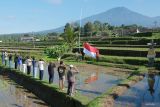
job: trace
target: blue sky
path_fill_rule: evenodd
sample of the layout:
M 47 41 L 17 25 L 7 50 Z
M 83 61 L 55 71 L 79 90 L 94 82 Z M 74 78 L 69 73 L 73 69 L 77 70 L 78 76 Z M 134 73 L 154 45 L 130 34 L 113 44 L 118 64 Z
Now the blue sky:
M 155 16 L 160 16 L 160 11 L 159 13 L 160 7 L 159 8 L 160 0 L 1 0 L 0 3 L 0 34 L 16 33 L 31 32 L 46 30 L 53 29 L 64 25 L 68 22 L 72 22 L 80 18 L 81 8 L 83 8 L 82 17 L 82 18 L 96 14 L 110 9 L 116 7 L 122 7 L 120 6 L 126 7 L 134 11 L 141 13 L 145 15 L 154 17 Z

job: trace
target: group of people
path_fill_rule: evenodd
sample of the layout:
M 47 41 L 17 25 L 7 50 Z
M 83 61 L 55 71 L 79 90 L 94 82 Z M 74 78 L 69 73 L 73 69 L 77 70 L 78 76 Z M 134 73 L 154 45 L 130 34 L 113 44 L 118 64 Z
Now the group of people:
M 22 73 L 27 73 L 27 75 L 31 75 L 31 70 L 33 73 L 33 77 L 36 78 L 37 78 L 38 73 L 37 72 L 39 69 L 39 79 L 42 80 L 43 80 L 44 73 L 46 69 L 45 70 L 45 66 L 47 66 L 48 66 L 49 83 L 49 84 L 53 83 L 54 77 L 54 73 L 56 69 L 56 66 L 57 64 L 53 62 L 49 62 L 49 64 L 47 65 L 47 64 L 44 60 L 40 59 L 39 60 L 38 62 L 35 58 L 36 57 L 32 57 L 32 58 L 28 56 L 29 57 L 23 57 L 20 55 L 15 54 L 14 56 L 14 60 L 12 54 L 8 54 L 7 52 L 2 52 L 2 64 L 6 65 L 4 66 L 10 66 L 8 67 L 13 68 L 13 64 L 14 66 L 14 68 L 19 70 L 20 71 L 24 72 Z M 68 95 L 72 96 L 74 94 L 75 90 L 75 84 L 76 80 L 75 75 L 79 72 L 77 68 L 76 67 L 72 65 L 66 66 L 63 61 L 60 61 L 58 64 L 57 69 L 59 77 L 59 86 L 60 90 L 64 90 L 65 88 L 65 81 L 67 76 L 68 87 L 67 94 Z M 14 64 L 13 63 L 14 61 Z

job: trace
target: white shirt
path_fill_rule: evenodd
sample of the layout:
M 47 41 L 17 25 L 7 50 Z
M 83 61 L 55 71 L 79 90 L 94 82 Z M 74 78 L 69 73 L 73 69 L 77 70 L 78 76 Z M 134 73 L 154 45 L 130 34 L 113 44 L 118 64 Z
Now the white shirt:
M 40 61 L 38 62 L 39 70 L 44 70 L 44 61 Z
M 32 66 L 32 60 L 31 59 L 27 59 L 26 62 L 27 66 Z
M 4 53 L 5 59 L 6 61 L 8 58 L 8 53 L 6 52 Z

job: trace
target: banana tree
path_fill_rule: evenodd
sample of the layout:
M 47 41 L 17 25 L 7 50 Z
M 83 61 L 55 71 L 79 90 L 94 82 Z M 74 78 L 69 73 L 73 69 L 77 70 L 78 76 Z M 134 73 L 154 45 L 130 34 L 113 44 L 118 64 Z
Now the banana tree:
M 54 47 L 49 47 L 45 49 L 45 52 L 48 56 L 53 57 L 57 59 L 57 61 L 60 61 L 62 57 L 63 57 L 65 53 L 67 53 L 69 49 L 68 45 L 64 44 L 63 45 L 59 45 Z
M 76 47 L 77 44 L 75 43 L 77 43 L 79 31 L 75 31 L 74 27 L 72 25 L 68 24 L 67 23 L 64 30 L 63 39 L 64 37 L 64 41 L 66 44 L 67 45 L 71 48 L 69 48 L 70 53 L 74 47 Z

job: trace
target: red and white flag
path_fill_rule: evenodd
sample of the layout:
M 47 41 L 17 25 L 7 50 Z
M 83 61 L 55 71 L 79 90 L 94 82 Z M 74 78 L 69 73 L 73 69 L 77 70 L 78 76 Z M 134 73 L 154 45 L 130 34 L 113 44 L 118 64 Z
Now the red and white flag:
M 92 46 L 88 43 L 84 43 L 83 48 L 84 46 L 83 52 L 87 55 L 92 57 L 95 58 L 99 56 L 99 50 L 96 48 Z

